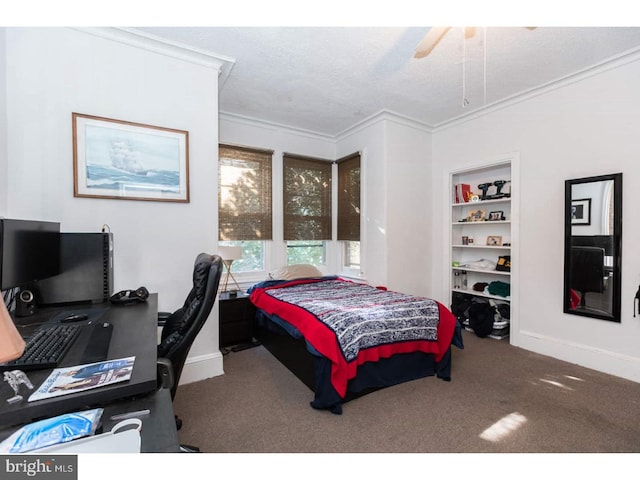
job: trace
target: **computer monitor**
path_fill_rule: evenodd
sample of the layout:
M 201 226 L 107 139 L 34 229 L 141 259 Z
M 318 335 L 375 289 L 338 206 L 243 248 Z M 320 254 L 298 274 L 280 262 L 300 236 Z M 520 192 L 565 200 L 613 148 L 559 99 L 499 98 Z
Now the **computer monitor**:
M 31 286 L 34 282 L 50 277 L 59 273 L 60 263 L 60 223 L 56 222 L 0 218 L 0 290 Z

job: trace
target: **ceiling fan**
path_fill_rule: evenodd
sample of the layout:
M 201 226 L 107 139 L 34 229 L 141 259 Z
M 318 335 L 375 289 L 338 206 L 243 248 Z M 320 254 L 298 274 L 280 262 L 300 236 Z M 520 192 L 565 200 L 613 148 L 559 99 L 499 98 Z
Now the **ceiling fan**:
M 433 50 L 452 27 L 448 26 L 443 27 L 431 27 L 423 39 L 416 48 L 414 58 L 423 58 L 430 54 L 432 50 Z M 476 27 L 464 27 L 464 38 L 467 39 L 471 38 L 475 35 Z M 538 27 L 524 27 L 530 30 L 533 30 Z

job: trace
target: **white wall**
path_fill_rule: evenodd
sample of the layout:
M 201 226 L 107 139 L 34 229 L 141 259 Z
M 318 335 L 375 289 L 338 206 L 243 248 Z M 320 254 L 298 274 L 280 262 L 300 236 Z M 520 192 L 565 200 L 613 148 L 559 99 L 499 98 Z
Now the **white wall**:
M 361 212 L 363 219 L 361 255 L 363 276 L 372 285 L 383 285 L 395 290 L 431 296 L 430 277 L 431 252 L 430 223 L 432 198 L 430 157 L 431 153 L 431 134 L 415 123 L 393 114 L 382 112 L 350 130 L 337 139 L 337 158 L 356 151 L 361 151 L 361 171 L 362 195 Z
M 6 216 L 7 202 L 7 193 L 8 181 L 7 176 L 8 168 L 7 145 L 7 111 L 6 104 L 7 100 L 6 79 L 6 28 L 0 28 L 0 217 Z
M 640 76 L 640 60 L 621 62 L 597 73 L 504 108 L 489 113 L 478 119 L 437 131 L 433 140 L 433 188 L 438 200 L 434 214 L 435 225 L 444 225 L 444 202 L 448 197 L 443 179 L 448 171 L 478 163 L 507 152 L 520 152 L 520 186 L 520 220 L 520 288 L 519 329 L 512 333 L 512 343 L 534 351 L 640 382 L 640 320 L 633 317 L 632 300 L 640 282 L 640 254 L 636 246 L 640 233 L 640 222 L 635 214 L 635 188 L 640 182 L 640 139 L 638 135 L 640 94 L 636 87 Z M 623 172 L 622 320 L 618 323 L 563 314 L 563 212 L 565 179 Z M 441 279 L 448 275 L 439 263 L 434 265 L 433 284 L 440 282 L 443 297 L 445 286 Z M 435 233 L 434 252 L 446 250 L 442 234 Z
M 357 151 L 361 152 L 361 268 L 362 276 L 370 283 L 376 285 L 387 285 L 387 215 L 386 202 L 387 198 L 386 183 L 386 163 L 385 151 L 386 139 L 384 121 L 375 121 L 360 128 L 354 129 L 344 136 L 340 138 L 337 144 L 337 159 Z
M 431 135 L 424 130 L 392 121 L 387 121 L 386 164 L 386 183 L 387 253 L 386 260 L 388 272 L 387 283 L 389 288 L 407 293 L 433 297 L 433 289 L 430 282 L 431 266 L 434 260 L 431 233 L 434 228 L 432 221 L 432 212 L 434 205 L 433 192 L 431 188 Z
M 61 28 L 8 28 L 6 47 L 7 78 L 6 89 L 7 105 L 8 159 L 7 214 L 13 217 L 60 221 L 63 231 L 99 231 L 103 224 L 108 224 L 114 234 L 115 250 L 115 290 L 135 288 L 143 284 L 152 292 L 158 292 L 160 310 L 174 310 L 182 305 L 190 288 L 193 262 L 198 252 L 215 252 L 217 245 L 217 195 L 218 69 L 71 29 Z M 189 131 L 190 203 L 178 203 L 78 198 L 73 197 L 71 112 L 81 113 Z M 218 347 L 217 306 L 192 348 L 191 357 L 207 363 L 203 377 L 219 374 L 223 369 Z

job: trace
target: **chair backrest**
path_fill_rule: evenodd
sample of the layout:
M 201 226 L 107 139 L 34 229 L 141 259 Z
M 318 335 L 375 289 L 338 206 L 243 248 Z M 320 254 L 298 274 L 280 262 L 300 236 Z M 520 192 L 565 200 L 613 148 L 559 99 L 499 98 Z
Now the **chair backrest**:
M 209 316 L 215 301 L 223 268 L 223 262 L 220 256 L 200 253 L 194 262 L 193 275 L 193 286 L 183 306 L 172 314 L 167 320 L 163 328 L 160 342 L 158 346 L 158 356 L 169 359 L 172 365 L 174 382 L 171 388 L 171 397 L 174 398 L 182 370 L 188 354 L 194 340 Z
M 571 264 L 570 281 L 571 287 L 582 293 L 587 292 L 604 292 L 604 260 L 605 252 L 604 248 L 597 247 L 573 246 L 571 249 Z

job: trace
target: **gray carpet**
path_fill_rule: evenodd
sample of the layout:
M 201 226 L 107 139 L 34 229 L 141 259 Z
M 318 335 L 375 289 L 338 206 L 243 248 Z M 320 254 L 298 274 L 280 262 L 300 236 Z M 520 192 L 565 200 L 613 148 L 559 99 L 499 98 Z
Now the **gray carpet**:
M 174 403 L 175 412 L 184 420 L 179 436 L 182 443 L 197 445 L 204 452 L 328 452 L 373 453 L 396 452 L 446 453 L 505 452 L 640 452 L 640 384 L 594 371 L 510 346 L 508 342 L 481 338 L 464 331 L 465 350 L 453 349 L 452 381 L 447 383 L 433 376 L 378 391 L 345 404 L 342 416 L 311 409 L 312 392 L 262 347 L 228 354 L 224 359 L 225 375 L 179 387 Z

